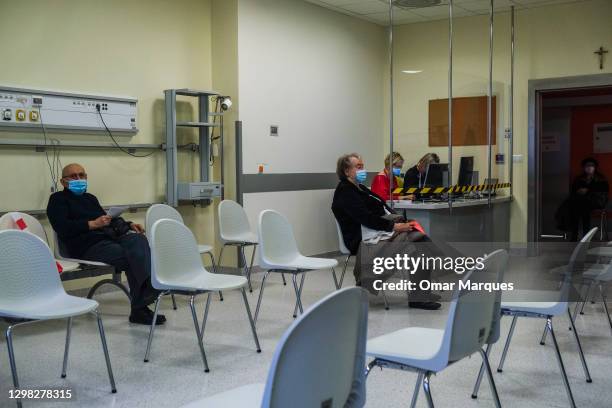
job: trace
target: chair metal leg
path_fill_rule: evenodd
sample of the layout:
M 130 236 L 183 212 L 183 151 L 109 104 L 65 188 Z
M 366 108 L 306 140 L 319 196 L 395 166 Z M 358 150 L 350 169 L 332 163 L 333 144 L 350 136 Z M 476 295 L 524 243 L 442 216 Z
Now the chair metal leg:
M 382 295 L 383 297 L 385 308 L 385 310 L 389 310 L 389 305 L 388 300 L 386 294 L 384 290 L 381 290 Z
M 546 340 L 548 331 L 548 327 L 546 323 L 545 324 L 542 336 L 540 341 L 540 345 L 545 345 Z
M 219 296 L 219 300 L 221 301 L 224 301 L 224 299 L 222 291 L 220 291 L 218 292 Z
M 485 367 L 484 360 L 481 364 L 474 387 L 472 395 L 471 394 L 472 399 L 476 399 L 478 394 L 483 375 L 484 375 Z M 486 354 L 489 355 L 492 346 L 491 344 L 487 344 L 485 351 Z
M 256 347 L 256 351 L 260 354 L 261 350 L 256 330 L 254 321 L 252 317 L 245 289 L 241 287 L 241 291 L 247 314 L 251 328 L 252 333 Z
M 332 276 L 336 290 L 339 290 L 340 288 L 336 274 L 334 268 L 330 268 L 332 269 Z
M 299 307 L 299 311 L 301 315 L 303 313 L 303 309 L 301 299 L 301 295 L 304 284 L 305 277 L 305 273 L 302 273 L 301 281 L 299 286 L 297 286 L 297 273 L 293 274 L 292 278 L 294 286 L 296 293 L 296 304 L 294 307 L 293 317 L 296 318 L 297 316 L 297 310 Z
M 13 346 L 12 337 L 13 326 L 9 326 L 6 330 L 5 334 L 6 336 L 10 367 L 13 381 L 14 389 L 19 390 L 20 389 L 17 372 Z M 22 408 L 22 403 L 20 399 L 16 399 L 17 407 Z
M 255 254 L 257 247 L 256 245 L 253 245 L 253 252 L 252 250 L 250 265 L 249 265 L 247 277 L 250 289 L 250 292 L 252 292 L 251 279 L 251 275 L 254 261 L 255 257 Z
M 591 294 L 592 289 L 594 285 L 594 281 L 591 281 L 588 287 L 585 298 L 583 300 L 579 314 L 584 315 L 584 307 L 588 300 Z
M 210 306 L 211 300 L 211 294 L 210 291 L 207 295 L 206 305 L 205 307 L 204 314 L 201 327 L 200 329 L 202 340 L 203 338 L 206 324 Z
M 204 372 L 210 372 L 203 344 L 202 334 L 199 327 L 197 315 L 195 307 L 195 295 L 190 296 L 190 306 L 192 314 L 193 321 L 199 347 L 204 366 Z
M 503 367 L 507 354 L 509 347 L 513 334 L 516 324 L 517 319 L 518 317 L 517 316 L 513 316 L 513 318 L 506 342 L 504 346 L 503 352 L 497 370 L 499 373 L 503 372 Z
M 158 295 L 158 296 L 156 300 L 153 318 L 151 324 L 150 331 L 148 339 L 146 353 L 145 352 L 144 363 L 149 362 L 149 358 L 151 346 L 157 318 L 161 297 L 168 293 L 167 292 L 163 292 Z
M 175 301 L 175 296 L 173 293 L 171 296 L 173 306 L 173 310 L 177 310 L 176 299 Z
M 103 350 L 109 378 L 112 394 L 117 392 L 113 373 L 109 355 L 105 334 L 101 317 L 97 310 L 93 312 L 97 318 L 97 322 Z
M 254 324 L 255 322 L 256 324 L 259 313 L 262 299 L 265 286 L 265 282 L 270 272 L 269 270 L 264 273 L 264 275 L 262 281 L 261 286 L 255 313 L 254 318 Z
M 287 285 L 284 273 L 281 273 L 282 281 L 283 281 L 283 285 L 285 286 Z
M 293 317 L 296 318 L 297 316 L 297 310 L 299 307 L 299 311 L 301 315 L 303 312 L 303 308 L 301 300 L 301 292 L 304 282 L 305 275 L 302 272 L 302 277 L 300 286 L 298 286 L 297 279 L 297 273 L 293 273 L 295 274 L 292 274 L 292 280 L 294 288 L 296 295 L 296 305 L 294 311 Z
M 217 273 L 217 269 L 213 252 L 211 251 L 206 253 L 211 257 L 211 265 L 213 273 Z
M 565 387 L 570 404 L 571 408 L 575 408 L 576 406 L 570 386 L 565 369 L 560 352 L 557 341 L 556 336 L 553 329 L 552 321 L 552 317 L 549 316 L 547 319 L 547 324 L 549 332 L 550 330 L 551 337 L 553 341 L 558 363 L 559 365 Z
M 365 372 L 366 382 L 371 370 L 375 365 L 376 367 L 376 360 L 372 360 L 371 362 L 367 364 L 365 371 Z
M 605 296 L 604 289 L 603 291 L 603 287 L 600 283 L 599 288 L 600 292 L 604 309 L 606 313 L 611 330 L 612 330 L 612 318 L 611 318 L 607 304 L 607 299 Z
M 345 260 L 344 262 L 343 269 L 339 283 L 339 286 L 342 287 L 343 282 L 344 278 L 348 265 L 351 255 L 348 255 Z
M 582 348 L 578 333 L 577 332 L 574 321 L 571 318 L 571 314 L 568 306 L 567 312 L 570 319 L 571 326 L 573 330 L 574 335 L 578 348 L 581 361 L 585 375 L 587 384 L 592 382 L 592 381 Z
M 67 324 L 66 337 L 64 355 L 61 377 L 62 378 L 66 378 L 66 375 L 68 359 L 69 349 L 71 336 L 72 322 L 72 317 L 67 318 Z
M 484 350 L 480 349 L 479 351 L 482 357 L 484 366 L 485 366 L 489 383 L 495 404 L 496 408 L 501 408 L 501 404 L 495 383 L 490 365 L 488 359 L 488 355 Z
M 244 251 L 244 247 L 242 244 L 239 248 L 240 255 L 243 263 L 243 274 L 245 278 L 247 278 L 248 285 L 249 289 L 249 292 L 252 292 L 252 287 L 249 276 L 249 269 Z
M 427 400 L 428 406 L 430 408 L 434 408 L 433 400 L 432 398 L 430 386 L 430 378 L 431 374 L 432 373 L 428 372 L 424 374 L 423 383 L 423 387 L 425 395 Z
M 424 374 L 421 372 L 419 372 L 417 378 L 417 379 L 413 393 L 410 408 L 414 408 L 416 407 L 416 403 L 418 399 L 420 388 L 423 381 Z

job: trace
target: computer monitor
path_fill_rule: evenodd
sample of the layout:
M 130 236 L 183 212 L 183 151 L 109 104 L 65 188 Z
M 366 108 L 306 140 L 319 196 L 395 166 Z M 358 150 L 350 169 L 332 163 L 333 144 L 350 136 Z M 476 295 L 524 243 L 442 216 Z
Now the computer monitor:
M 470 185 L 472 181 L 473 172 L 474 156 L 464 156 L 466 157 L 461 157 L 460 162 L 459 172 L 457 185 L 462 186 L 466 186 Z
M 431 163 L 428 167 L 426 172 L 424 185 L 427 187 L 448 187 L 448 163 Z

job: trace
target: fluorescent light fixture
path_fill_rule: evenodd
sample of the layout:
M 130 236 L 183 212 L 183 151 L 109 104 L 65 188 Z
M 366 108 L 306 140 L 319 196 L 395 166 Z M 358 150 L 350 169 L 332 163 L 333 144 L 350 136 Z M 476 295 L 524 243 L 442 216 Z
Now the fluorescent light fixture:
M 420 70 L 403 70 L 402 72 L 406 74 L 418 74 L 424 71 Z

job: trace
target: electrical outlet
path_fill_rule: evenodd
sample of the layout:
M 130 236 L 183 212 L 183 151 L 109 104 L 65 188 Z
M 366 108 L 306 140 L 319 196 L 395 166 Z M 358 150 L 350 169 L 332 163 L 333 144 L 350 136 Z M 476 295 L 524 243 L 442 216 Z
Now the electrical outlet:
M 22 109 L 18 109 L 17 108 L 15 117 L 17 121 L 21 122 L 26 120 L 26 111 Z
M 277 137 L 279 136 L 279 126 L 275 125 L 271 125 L 270 128 L 270 136 Z
M 29 118 L 31 122 L 38 122 L 39 118 L 39 114 L 38 111 L 30 111 L 29 114 Z

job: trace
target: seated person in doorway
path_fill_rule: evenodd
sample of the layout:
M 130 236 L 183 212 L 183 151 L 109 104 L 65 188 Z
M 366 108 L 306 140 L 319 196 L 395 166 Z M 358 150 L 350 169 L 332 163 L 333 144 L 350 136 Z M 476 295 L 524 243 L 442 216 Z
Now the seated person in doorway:
M 582 224 L 582 235 L 586 234 L 591 228 L 591 217 L 593 210 L 602 209 L 606 207 L 608 201 L 609 185 L 604 175 L 598 171 L 598 163 L 596 159 L 592 158 L 585 158 L 581 163 L 583 172 L 574 181 L 572 185 L 569 199 L 570 241 L 578 241 L 579 229 L 580 224 Z
M 47 216 L 53 228 L 68 251 L 70 256 L 79 259 L 102 262 L 114 266 L 117 271 L 125 271 L 128 280 L 131 298 L 131 312 L 128 320 L 133 323 L 150 325 L 153 319 L 153 312 L 146 306 L 156 300 L 158 293 L 151 285 L 151 259 L 149 245 L 141 225 L 125 221 L 122 217 L 111 218 L 104 210 L 95 196 L 87 192 L 87 174 L 80 164 L 69 164 L 63 168 L 61 182 L 64 189 L 51 195 L 47 207 Z M 161 324 L 166 321 L 164 315 L 158 315 L 156 324 Z
M 362 159 L 357 153 L 342 155 L 338 160 L 336 172 L 340 180 L 335 191 L 332 206 L 332 210 L 341 230 L 345 244 L 352 253 L 357 255 L 354 273 L 357 284 L 365 288 L 375 295 L 378 291 L 373 286 L 374 281 L 380 279 L 385 280 L 392 276 L 393 272 L 380 275 L 374 274 L 371 268 L 363 265 L 372 265 L 375 257 L 395 256 L 392 251 L 397 245 L 386 246 L 387 241 L 399 244 L 413 242 L 425 242 L 430 241 L 426 235 L 416 230 L 415 221 L 407 222 L 400 216 L 396 214 L 386 205 L 384 201 L 362 184 L 365 180 L 366 176 Z M 410 307 L 432 310 L 440 308 L 439 297 L 428 292 L 417 291 L 411 293 Z M 429 271 L 419 270 L 409 280 L 418 282 L 429 277 Z M 368 233 L 367 237 L 362 237 L 362 226 L 366 228 Z M 367 245 L 363 244 L 362 240 L 367 241 Z
M 371 189 L 372 192 L 385 201 L 390 200 L 390 189 L 389 166 L 392 165 L 393 181 L 392 189 L 395 190 L 403 182 L 399 179 L 404 162 L 404 160 L 400 153 L 394 152 L 386 156 L 384 163 L 384 169 L 375 176 L 372 182 Z M 403 198 L 406 198 L 393 193 L 393 199 L 395 200 Z
M 404 188 L 413 187 L 419 188 L 424 186 L 426 173 L 429 164 L 434 163 L 439 163 L 440 161 L 439 156 L 435 153 L 427 153 L 419 160 L 417 164 L 406 171 L 404 178 Z

